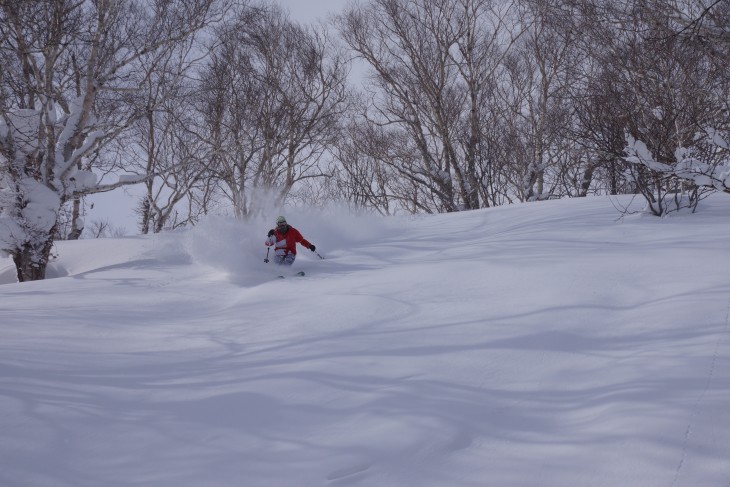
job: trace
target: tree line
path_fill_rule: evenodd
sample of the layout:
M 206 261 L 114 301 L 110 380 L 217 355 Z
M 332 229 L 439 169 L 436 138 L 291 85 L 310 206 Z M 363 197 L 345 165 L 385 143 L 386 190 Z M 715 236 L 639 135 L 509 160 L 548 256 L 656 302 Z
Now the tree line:
M 138 209 L 141 234 L 195 223 L 202 215 L 225 211 L 245 219 L 275 204 L 316 205 L 339 200 L 383 214 L 463 211 L 512 203 L 597 194 L 636 194 L 645 199 L 650 212 L 659 215 L 696 204 L 710 192 L 730 192 L 730 3 L 717 0 L 374 0 L 351 4 L 325 22 L 303 25 L 274 3 L 229 0 L 0 0 L 0 249 L 14 258 L 20 281 L 43 279 L 54 239 L 77 239 L 84 229 L 85 197 L 135 183 L 145 188 Z

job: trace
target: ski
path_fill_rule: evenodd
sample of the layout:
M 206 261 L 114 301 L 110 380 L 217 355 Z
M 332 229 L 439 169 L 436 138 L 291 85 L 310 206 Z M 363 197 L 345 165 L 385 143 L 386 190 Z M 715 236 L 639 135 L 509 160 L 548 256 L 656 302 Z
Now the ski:
M 292 276 L 305 276 L 305 272 L 304 271 L 300 271 L 296 273 Z M 279 275 L 278 278 L 284 279 L 286 277 L 283 275 Z

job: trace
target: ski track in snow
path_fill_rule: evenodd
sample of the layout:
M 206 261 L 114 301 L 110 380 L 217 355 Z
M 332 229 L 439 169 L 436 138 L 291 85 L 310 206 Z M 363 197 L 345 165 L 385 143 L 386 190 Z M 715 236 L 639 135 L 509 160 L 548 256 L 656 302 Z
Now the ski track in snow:
M 60 243 L 54 278 L 43 282 L 0 285 L 0 487 L 229 487 L 314 486 L 337 487 L 451 487 L 516 486 L 727 487 L 730 434 L 730 307 L 729 294 L 730 203 L 720 197 L 706 201 L 698 214 L 659 219 L 640 214 L 619 220 L 610 201 L 600 198 L 552 201 L 455 214 L 386 219 L 299 215 L 297 225 L 327 259 L 301 252 L 292 270 L 305 270 L 305 278 L 276 280 L 276 268 L 263 263 L 265 228 L 216 219 L 190 231 L 146 237 Z
M 682 469 L 689 452 L 693 429 L 693 424 L 701 413 L 704 399 L 711 386 L 719 356 L 721 343 L 727 339 L 728 334 L 730 334 L 730 298 L 728 298 L 727 309 L 724 326 L 715 343 L 714 351 L 708 375 L 703 389 L 696 402 L 691 414 L 689 423 L 685 431 L 684 440 L 682 448 L 681 457 L 677 466 L 675 475 L 671 485 L 674 487 L 679 480 Z

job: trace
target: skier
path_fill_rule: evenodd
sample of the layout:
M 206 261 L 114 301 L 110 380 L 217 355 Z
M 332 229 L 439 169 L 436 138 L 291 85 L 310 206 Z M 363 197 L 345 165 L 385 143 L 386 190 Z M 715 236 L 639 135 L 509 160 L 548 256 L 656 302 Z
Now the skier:
M 274 246 L 275 253 L 274 258 L 274 263 L 279 264 L 292 265 L 296 257 L 296 243 L 298 243 L 315 253 L 316 247 L 304 238 L 298 230 L 287 224 L 286 220 L 283 216 L 279 216 L 276 221 L 276 229 L 269 230 L 267 239 L 264 244 L 267 246 Z M 267 258 L 264 262 L 268 262 Z

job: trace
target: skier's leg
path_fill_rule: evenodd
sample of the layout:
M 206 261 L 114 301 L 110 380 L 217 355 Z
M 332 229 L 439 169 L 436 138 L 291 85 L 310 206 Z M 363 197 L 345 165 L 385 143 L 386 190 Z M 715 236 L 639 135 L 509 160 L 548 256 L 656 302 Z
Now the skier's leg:
M 282 255 L 277 253 L 274 257 L 274 261 L 276 264 L 290 266 L 293 264 L 296 257 L 296 255 L 292 253 Z

